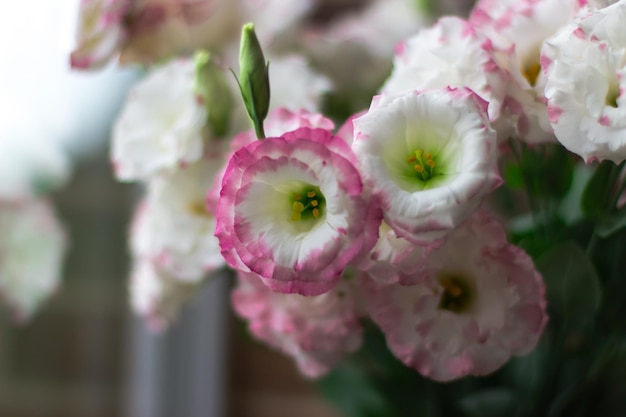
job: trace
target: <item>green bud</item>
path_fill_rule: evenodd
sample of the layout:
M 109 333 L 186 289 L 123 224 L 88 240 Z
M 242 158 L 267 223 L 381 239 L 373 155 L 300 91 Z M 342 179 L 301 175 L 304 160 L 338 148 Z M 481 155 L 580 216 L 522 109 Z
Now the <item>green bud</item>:
M 207 113 L 207 124 L 215 137 L 222 137 L 229 131 L 231 117 L 234 106 L 234 99 L 224 73 L 215 63 L 210 53 L 205 51 L 198 51 L 195 56 L 195 77 L 194 92 L 204 103 Z
M 240 53 L 239 62 L 240 68 L 239 83 L 243 100 L 247 113 L 255 128 L 258 138 L 264 138 L 263 122 L 267 115 L 269 110 L 270 98 L 270 91 L 268 65 L 266 61 L 252 23 L 248 23 L 243 26 L 240 47 Z

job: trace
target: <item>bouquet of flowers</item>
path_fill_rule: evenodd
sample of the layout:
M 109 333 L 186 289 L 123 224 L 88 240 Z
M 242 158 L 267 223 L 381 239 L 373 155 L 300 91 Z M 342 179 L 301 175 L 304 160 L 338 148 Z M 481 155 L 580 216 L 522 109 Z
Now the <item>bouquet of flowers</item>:
M 131 279 L 132 306 L 156 328 L 163 328 L 213 271 L 228 265 L 238 280 L 232 294 L 233 309 L 247 322 L 253 337 L 291 356 L 304 376 L 320 378 L 320 386 L 350 416 L 423 415 L 503 416 L 622 415 L 626 383 L 626 334 L 622 322 L 626 281 L 621 274 L 626 240 L 626 112 L 626 25 L 626 0 L 607 5 L 579 0 L 479 0 L 468 19 L 446 15 L 427 27 L 428 17 L 407 0 L 380 0 L 361 5 L 315 1 L 92 0 L 83 2 L 78 48 L 71 56 L 75 68 L 92 68 L 119 56 L 122 62 L 152 62 L 202 47 L 192 58 L 176 58 L 154 68 L 131 92 L 114 128 L 111 152 L 115 175 L 122 181 L 141 181 L 148 186 L 131 228 L 131 249 L 135 263 Z M 236 66 L 230 28 L 247 20 L 241 35 L 237 78 L 224 70 Z

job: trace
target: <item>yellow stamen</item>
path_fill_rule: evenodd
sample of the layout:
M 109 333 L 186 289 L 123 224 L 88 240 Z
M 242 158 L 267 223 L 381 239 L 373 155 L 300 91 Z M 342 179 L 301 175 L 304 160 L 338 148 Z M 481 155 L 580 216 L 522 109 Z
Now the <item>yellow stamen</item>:
M 318 202 L 317 200 L 313 200 L 312 199 L 311 204 L 313 207 L 317 207 L 318 206 Z
M 427 164 L 430 168 L 434 168 L 435 167 L 435 163 L 432 159 L 428 159 L 427 161 L 426 159 L 426 166 Z
M 417 161 L 417 160 L 416 156 L 412 155 L 407 158 L 407 162 L 412 163 Z
M 418 172 L 419 173 L 423 173 L 424 171 L 424 167 L 421 165 L 417 164 L 415 165 L 414 166 L 414 170 Z
M 456 298 L 460 297 L 462 293 L 462 290 L 460 286 L 456 284 L 451 280 L 447 279 L 444 279 L 440 281 L 441 285 L 443 286 L 445 290 L 451 297 Z
M 318 218 L 320 215 L 319 209 L 318 208 L 314 208 L 312 211 L 312 215 L 313 213 L 314 218 Z
M 301 200 L 302 198 L 303 197 L 299 194 L 295 194 L 294 199 L 297 200 Z
M 316 196 L 316 192 L 314 191 L 310 191 L 307 193 L 307 197 L 310 198 L 314 198 Z

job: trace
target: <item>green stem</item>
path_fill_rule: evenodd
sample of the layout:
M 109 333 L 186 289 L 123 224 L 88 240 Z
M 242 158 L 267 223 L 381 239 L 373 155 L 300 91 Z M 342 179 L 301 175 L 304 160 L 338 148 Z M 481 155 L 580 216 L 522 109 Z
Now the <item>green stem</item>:
M 538 216 L 540 209 L 532 194 L 531 190 L 532 182 L 523 166 L 523 162 L 522 157 L 515 141 L 510 136 L 509 141 L 510 147 L 520 169 L 522 175 L 522 179 L 526 193 L 526 195 L 535 227 L 536 230 L 541 230 L 545 240 L 547 238 L 547 233 L 542 222 L 539 221 Z
M 253 121 L 253 123 L 257 138 L 260 140 L 266 138 L 266 136 L 264 130 L 263 122 Z

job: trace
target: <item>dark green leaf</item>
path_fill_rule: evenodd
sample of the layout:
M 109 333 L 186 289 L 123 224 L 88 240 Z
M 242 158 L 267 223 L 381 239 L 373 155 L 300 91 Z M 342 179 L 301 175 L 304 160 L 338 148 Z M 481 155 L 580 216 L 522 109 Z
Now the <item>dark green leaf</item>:
M 581 208 L 584 215 L 589 218 L 595 218 L 599 216 L 604 209 L 606 202 L 606 196 L 611 186 L 611 181 L 614 165 L 611 161 L 605 161 L 596 169 L 586 186 L 583 192 L 581 202 Z
M 547 196 L 553 198 L 557 199 L 565 196 L 570 189 L 573 181 L 574 163 L 568 152 L 561 146 L 548 149 L 548 154 L 543 163 L 543 169 L 542 178 L 538 179 L 545 184 L 545 191 Z
M 522 170 L 519 165 L 511 163 L 512 164 L 507 164 L 504 168 L 503 173 L 504 179 L 507 186 L 513 189 L 520 189 L 524 187 L 524 182 Z
M 587 255 L 579 246 L 571 242 L 567 242 L 552 249 L 538 260 L 537 265 L 543 276 L 547 287 L 548 305 L 552 314 L 556 314 L 565 322 L 575 326 L 589 321 L 595 314 L 600 306 L 601 296 L 601 286 L 595 269 Z
M 318 385 L 324 396 L 332 402 L 348 417 L 385 417 L 393 414 L 391 404 L 389 404 L 383 394 L 369 378 L 366 370 L 362 367 L 349 363 L 346 363 L 336 368 L 327 376 L 319 381 Z
M 598 221 L 596 231 L 601 238 L 605 238 L 613 234 L 626 226 L 626 206 L 625 206 L 608 215 L 603 217 Z

